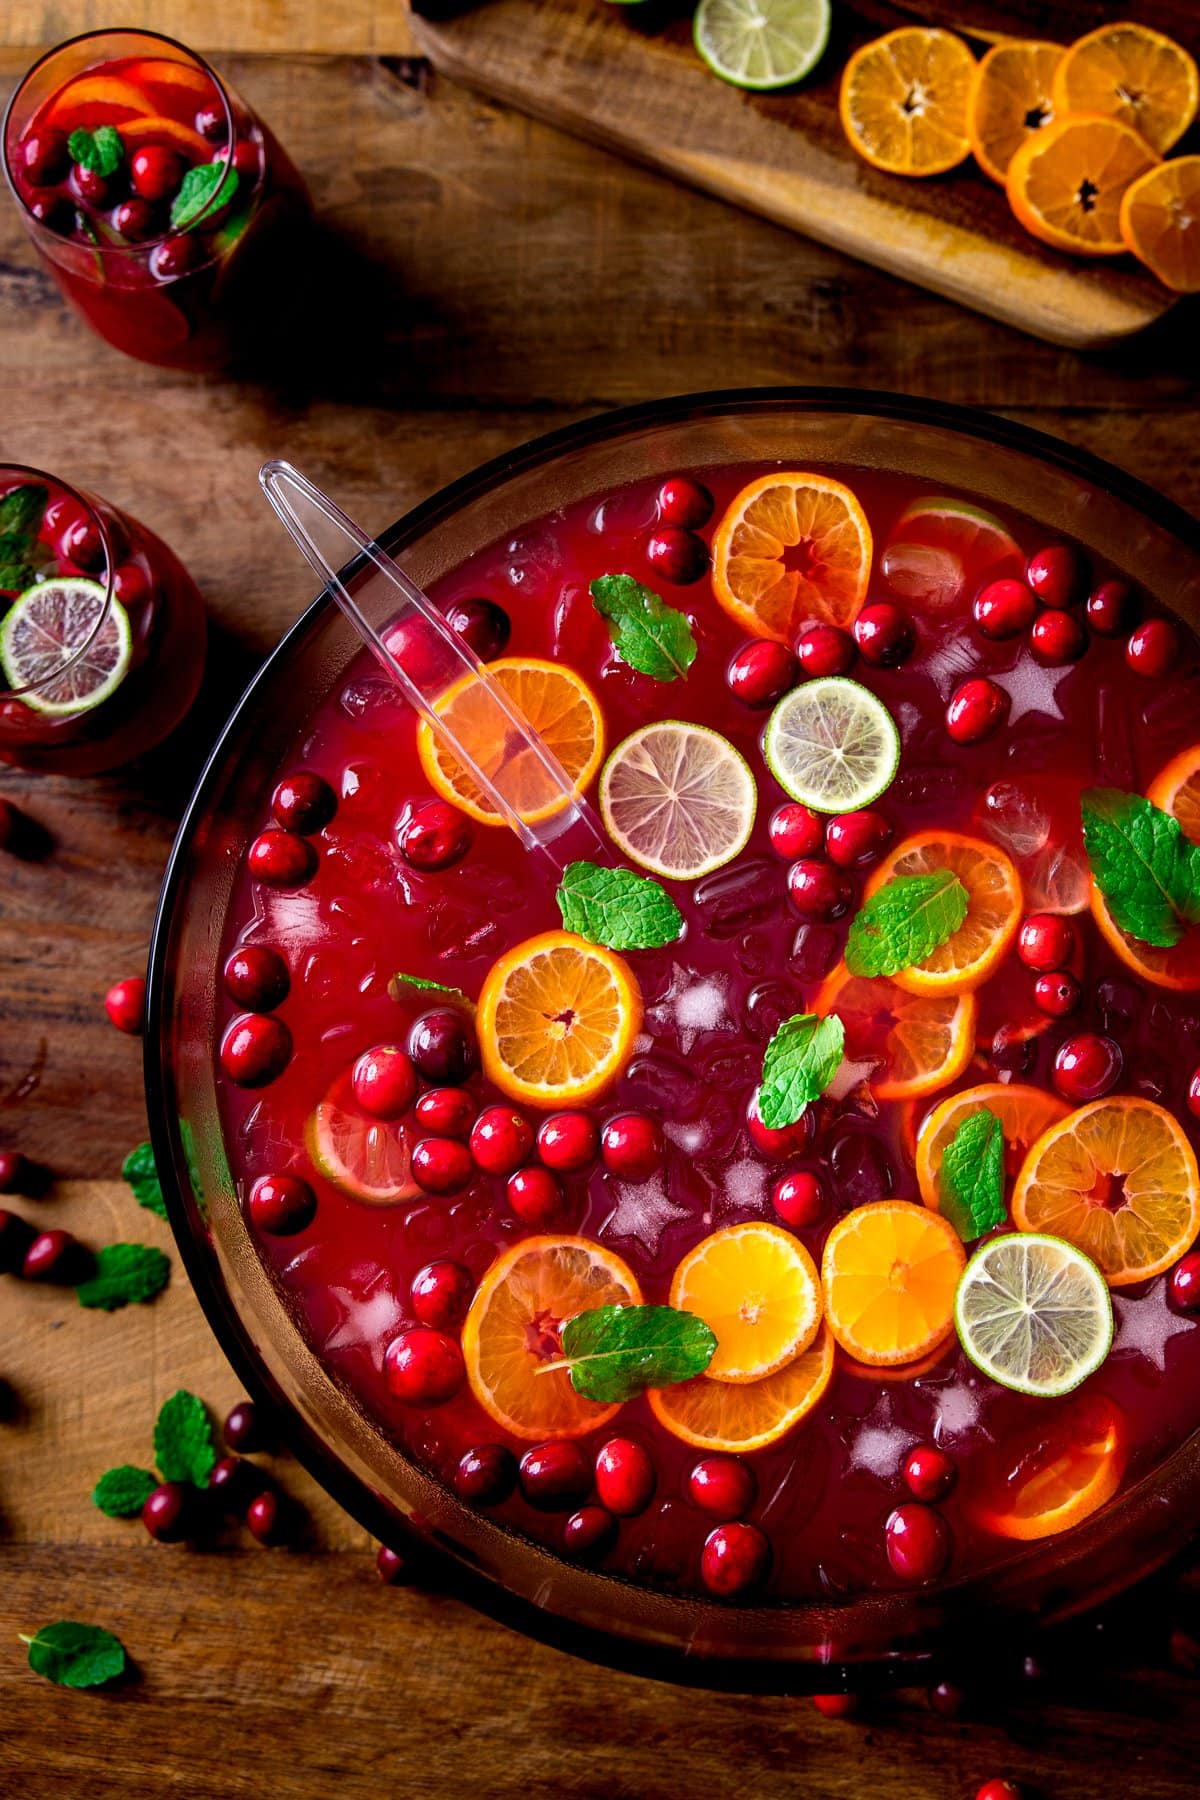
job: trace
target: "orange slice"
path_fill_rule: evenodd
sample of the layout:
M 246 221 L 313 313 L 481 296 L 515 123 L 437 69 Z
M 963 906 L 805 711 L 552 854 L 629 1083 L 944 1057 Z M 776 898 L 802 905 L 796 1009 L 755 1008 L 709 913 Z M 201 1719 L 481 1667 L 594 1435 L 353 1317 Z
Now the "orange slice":
M 1167 288 L 1179 293 L 1200 293 L 1200 155 L 1177 157 L 1150 170 L 1127 189 L 1121 201 L 1119 228 L 1125 244 Z
M 947 1338 L 924 1356 L 906 1364 L 874 1366 L 859 1362 L 839 1349 L 838 1366 L 842 1372 L 860 1379 L 878 1382 L 899 1382 L 917 1379 L 932 1372 L 945 1362 L 952 1349 L 952 1341 Z
M 934 1210 L 941 1210 L 938 1177 L 943 1154 L 962 1122 L 985 1107 L 1000 1120 L 1004 1136 L 1006 1168 L 1010 1178 L 1018 1174 L 1031 1145 L 1047 1128 L 1065 1118 L 1070 1110 L 1066 1102 L 1047 1091 L 1024 1084 L 992 1082 L 972 1087 L 941 1101 L 927 1115 L 918 1134 L 915 1158 L 916 1173 L 924 1205 Z
M 147 98 L 141 89 L 128 80 L 112 75 L 96 73 L 82 76 L 64 87 L 52 103 L 45 122 L 56 124 L 87 106 L 93 130 L 101 120 L 94 115 L 97 108 L 111 109 L 110 122 L 120 124 L 128 116 L 146 113 Z M 211 153 L 211 146 L 205 146 L 205 160 Z
M 712 546 L 714 595 L 723 609 L 750 633 L 791 644 L 803 625 L 814 619 L 845 627 L 854 619 L 865 595 L 872 562 L 872 534 L 863 509 L 850 489 L 830 478 L 806 472 L 782 472 L 759 478 L 746 486 L 732 501 L 717 527 Z
M 1195 60 L 1180 44 L 1153 29 L 1130 21 L 1102 26 L 1074 42 L 1064 54 L 1054 77 L 1054 100 L 1057 113 L 1091 113 L 1112 116 L 1135 131 L 1159 154 L 1167 152 L 1183 135 L 1196 115 L 1200 86 Z
M 1053 120 L 1052 82 L 1064 50 L 1060 44 L 1034 40 L 1011 40 L 992 45 L 980 62 L 969 107 L 967 127 L 972 151 L 983 172 L 1003 187 L 1011 157 L 1027 139 Z
M 535 658 L 509 657 L 490 662 L 488 671 L 555 755 L 577 793 L 585 790 L 599 769 L 604 747 L 603 720 L 596 697 L 571 667 Z M 503 790 L 522 819 L 532 824 L 555 815 L 568 803 L 533 752 L 513 746 L 511 734 L 500 728 L 495 702 L 472 674 L 451 685 L 435 702 L 435 708 L 486 777 L 494 778 L 503 765 Z M 417 727 L 417 749 L 422 768 L 434 790 L 479 822 L 496 825 L 504 822 L 473 777 L 422 718 Z
M 1146 795 L 1152 804 L 1172 814 L 1178 821 L 1185 835 L 1194 843 L 1200 843 L 1200 742 L 1179 753 L 1162 768 L 1147 788 Z M 1197 217 L 1200 224 L 1200 212 Z
M 1113 1288 L 1147 1279 L 1173 1265 L 1200 1234 L 1200 1176 L 1195 1155 L 1181 1126 L 1162 1106 L 1136 1096 L 1113 1096 L 1087 1104 L 1044 1132 L 1032 1147 L 1020 1173 L 1012 1199 L 1012 1216 L 1019 1229 L 1060 1237 L 1083 1252 L 1095 1262 Z
M 913 835 L 897 846 L 877 869 L 865 890 L 868 898 L 890 880 L 950 868 L 968 890 L 968 909 L 962 925 L 946 942 L 919 963 L 893 976 L 896 985 L 915 994 L 965 993 L 979 987 L 1005 955 L 1020 925 L 1023 888 L 1014 864 L 996 845 L 958 833 L 933 830 Z
M 912 26 L 900 28 L 862 46 L 847 62 L 840 87 L 839 110 L 842 126 L 852 147 L 875 168 L 900 175 L 929 176 L 954 168 L 970 154 L 967 119 L 976 73 L 976 61 L 964 41 L 949 31 Z
M 639 985 L 624 961 L 610 951 L 564 931 L 550 931 L 520 943 L 496 961 L 485 978 L 477 1005 L 477 1026 L 484 1074 L 509 1097 L 543 1107 L 584 1103 L 604 1092 L 624 1069 L 641 1026 L 643 1011 Z
M 982 1527 L 1008 1539 L 1030 1541 L 1056 1534 L 1082 1522 L 1111 1498 L 1120 1484 L 1128 1454 L 1127 1435 L 1121 1414 L 1112 1402 L 1101 1396 L 1082 1395 L 1038 1420 L 1015 1438 L 1009 1437 L 989 1456 L 971 1511 Z
M 577 1314 L 604 1306 L 642 1304 L 637 1280 L 622 1260 L 593 1241 L 579 1237 L 536 1236 L 518 1243 L 501 1253 L 486 1272 L 474 1296 L 463 1328 L 462 1347 L 469 1384 L 477 1401 L 495 1422 L 518 1437 L 537 1440 L 581 1435 L 610 1419 L 619 1407 L 590 1400 L 576 1392 L 561 1361 L 561 1327 Z
M 1013 156 L 1007 172 L 1006 189 L 1012 212 L 1028 232 L 1053 247 L 1084 256 L 1119 255 L 1126 249 L 1119 223 L 1121 201 L 1126 190 L 1159 161 L 1155 153 L 1131 126 L 1099 114 L 1070 114 L 1032 134 Z
M 830 1332 L 822 1326 L 813 1344 L 779 1371 L 760 1380 L 738 1384 L 701 1377 L 665 1388 L 647 1390 L 647 1399 L 658 1422 L 675 1437 L 696 1448 L 742 1454 L 762 1449 L 782 1438 L 812 1411 L 827 1390 L 834 1370 L 834 1343 Z
M 1101 934 L 1122 962 L 1151 985 L 1175 991 L 1192 991 L 1200 988 L 1200 926 L 1187 927 L 1181 940 L 1171 948 L 1150 946 L 1126 934 L 1116 923 L 1100 890 L 1093 881 L 1089 895 L 1092 914 Z
M 881 1065 L 869 1079 L 871 1090 L 879 1100 L 902 1100 L 927 1095 L 949 1084 L 962 1073 L 973 1056 L 976 1004 L 972 994 L 912 995 L 888 979 L 851 976 L 842 962 L 825 979 L 813 1003 L 813 1010 L 823 1016 L 834 1013 L 841 1018 L 845 1029 L 845 1054 L 848 1061 Z
M 121 126 L 121 135 L 128 147 L 135 147 L 144 142 L 168 144 L 188 155 L 207 163 L 213 158 L 213 147 L 191 128 L 169 117 L 157 115 L 131 120 Z
M 139 60 L 134 66 L 134 73 L 139 84 L 153 83 L 161 87 L 180 88 L 195 95 L 198 99 L 215 101 L 213 80 L 204 70 L 163 57 L 148 57 Z
M 791 1234 L 772 1224 L 750 1222 L 719 1230 L 698 1244 L 677 1266 L 670 1290 L 670 1306 L 699 1316 L 716 1335 L 718 1347 L 705 1372 L 708 1379 L 738 1384 L 755 1382 L 778 1371 L 808 1348 L 818 1333 L 821 1316 L 820 1285 L 816 1266 L 806 1248 Z
M 954 1297 L 966 1260 L 961 1240 L 947 1221 L 911 1201 L 885 1200 L 862 1205 L 841 1218 L 828 1236 L 822 1257 L 821 1278 L 828 1324 L 839 1345 L 860 1363 L 883 1366 L 911 1363 L 945 1341 L 954 1330 Z

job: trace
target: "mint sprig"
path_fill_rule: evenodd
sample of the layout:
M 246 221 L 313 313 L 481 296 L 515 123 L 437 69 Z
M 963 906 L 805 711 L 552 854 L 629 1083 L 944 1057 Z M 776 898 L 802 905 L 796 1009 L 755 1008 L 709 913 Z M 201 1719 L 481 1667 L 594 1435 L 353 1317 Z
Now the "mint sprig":
M 150 1472 L 131 1465 L 121 1465 L 108 1470 L 99 1478 L 92 1492 L 92 1501 L 109 1518 L 125 1518 L 135 1516 L 141 1512 L 146 1500 L 158 1485 L 156 1477 Z
M 197 165 L 188 170 L 172 203 L 170 219 L 173 230 L 186 230 L 208 212 L 214 213 L 230 203 L 237 192 L 239 179 L 236 169 L 218 162 Z
M 216 1460 L 211 1422 L 203 1402 L 186 1390 L 178 1390 L 162 1405 L 154 1429 L 155 1462 L 165 1481 L 190 1482 L 200 1488 L 205 1488 Z
M 922 962 L 951 937 L 964 921 L 970 900 L 964 884 L 949 868 L 918 875 L 895 877 L 884 885 L 860 910 L 851 924 L 845 954 L 846 966 L 853 975 L 863 977 L 889 976 Z
M 685 678 L 697 654 L 696 642 L 685 614 L 665 603 L 660 596 L 627 574 L 609 574 L 591 581 L 589 589 L 596 610 L 608 621 L 615 651 L 629 666 L 662 682 Z
M 606 867 L 578 860 L 566 866 L 556 897 L 564 928 L 592 942 L 617 950 L 656 948 L 675 941 L 684 929 L 680 909 L 656 880 L 623 869 Z
M 36 1673 L 59 1685 L 79 1689 L 93 1688 L 112 1680 L 124 1672 L 127 1660 L 123 1646 L 115 1636 L 103 1628 L 73 1621 L 63 1620 L 42 1628 L 32 1637 L 20 1634 L 20 1641 L 28 1645 L 28 1665 Z
M 473 1004 L 465 993 L 460 988 L 441 983 L 435 980 L 398 972 L 389 979 L 389 993 L 391 998 L 397 1001 L 401 999 L 404 987 L 444 995 L 449 999 L 469 1009 L 473 1009 Z
M 1004 1191 L 1004 1136 L 1000 1117 L 984 1106 L 961 1122 L 944 1152 L 938 1175 L 939 1208 L 965 1243 L 970 1243 L 1004 1221 L 1006 1214 Z
M 105 178 L 115 173 L 124 159 L 124 146 L 118 131 L 112 125 L 103 125 L 93 130 L 82 127 L 75 129 L 68 138 L 68 151 L 73 161 L 80 166 Z
M 570 1368 L 570 1380 L 577 1393 L 605 1405 L 629 1400 L 648 1387 L 663 1387 L 689 1379 L 704 1372 L 717 1349 L 717 1338 L 706 1323 L 694 1315 L 669 1306 L 604 1306 L 576 1315 L 562 1329 L 562 1350 Z
M 139 1204 L 163 1219 L 167 1219 L 167 1210 L 158 1176 L 152 1146 L 148 1141 L 136 1147 L 127 1157 L 122 1166 L 122 1177 L 130 1186 Z
M 46 488 L 40 484 L 24 483 L 10 490 L 0 501 L 0 590 L 15 593 L 23 592 L 35 579 L 38 565 L 48 559 L 39 544 L 38 535 L 49 496 Z
M 77 1298 L 84 1307 L 111 1311 L 132 1303 L 145 1303 L 152 1299 L 166 1286 L 170 1271 L 170 1260 L 160 1249 L 143 1245 L 120 1243 L 101 1248 L 96 1254 L 94 1273 L 76 1287 Z
M 781 1129 L 798 1121 L 806 1106 L 826 1090 L 842 1062 L 844 1050 L 844 1026 L 837 1014 L 822 1017 L 812 1014 L 797 1014 L 782 1023 L 772 1036 L 764 1056 L 762 1078 L 758 1093 L 758 1110 L 763 1123 L 771 1129 Z
M 1179 942 L 1187 925 L 1200 922 L 1200 848 L 1188 841 L 1176 819 L 1141 796 L 1114 789 L 1098 788 L 1085 791 L 1081 797 L 1084 845 L 1092 875 L 1119 929 L 1143 943 L 1169 949 Z

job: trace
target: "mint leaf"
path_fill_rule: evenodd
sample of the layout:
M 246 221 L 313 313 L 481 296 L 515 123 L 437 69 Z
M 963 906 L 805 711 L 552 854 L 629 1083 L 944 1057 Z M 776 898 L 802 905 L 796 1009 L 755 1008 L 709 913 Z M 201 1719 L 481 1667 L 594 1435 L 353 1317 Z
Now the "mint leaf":
M 20 594 L 34 582 L 35 571 L 32 565 L 24 561 L 0 562 L 0 590 L 14 594 Z
M 939 1208 L 966 1244 L 1003 1222 L 1006 1216 L 1005 1198 L 1004 1139 L 1000 1118 L 984 1106 L 962 1121 L 944 1152 L 938 1176 Z
M 164 1480 L 190 1482 L 201 1488 L 205 1488 L 216 1459 L 211 1424 L 204 1403 L 186 1390 L 179 1390 L 164 1403 L 159 1413 L 154 1430 L 154 1445 L 156 1464 Z
M 104 177 L 111 176 L 120 166 L 124 157 L 124 147 L 118 131 L 110 125 L 104 125 L 93 131 L 86 128 L 78 128 L 71 132 L 68 141 L 69 154 L 75 163 Z
M 107 1516 L 113 1518 L 131 1517 L 140 1513 L 146 1500 L 158 1485 L 155 1475 L 131 1465 L 120 1465 L 107 1471 L 101 1476 L 92 1493 L 93 1503 Z
M 1143 943 L 1169 949 L 1180 941 L 1186 924 L 1200 922 L 1200 849 L 1185 837 L 1177 820 L 1139 795 L 1097 787 L 1081 795 L 1084 844 L 1093 877 L 1119 929 Z
M 782 1023 L 771 1038 L 764 1056 L 762 1079 L 758 1092 L 758 1110 L 763 1123 L 773 1130 L 785 1127 L 798 1121 L 806 1105 L 825 1091 L 843 1061 L 844 1027 L 836 1013 L 823 1018 L 813 1014 L 797 1014 Z
M 861 909 L 851 923 L 845 954 L 846 965 L 853 975 L 865 977 L 889 976 L 920 963 L 949 939 L 962 924 L 970 901 L 964 884 L 950 869 L 938 869 L 926 874 L 896 877 L 886 883 Z
M 450 999 L 472 1010 L 473 1004 L 465 993 L 459 988 L 438 982 L 438 981 L 398 972 L 391 977 L 389 984 L 389 996 L 398 1002 L 402 997 L 403 987 L 445 995 Z
M 20 1636 L 20 1641 L 28 1645 L 28 1665 L 36 1673 L 59 1685 L 80 1689 L 96 1687 L 119 1676 L 126 1668 L 126 1654 L 120 1642 L 114 1635 L 100 1627 L 64 1620 L 42 1628 L 32 1637 Z
M 618 655 L 631 667 L 663 682 L 685 677 L 696 656 L 696 643 L 686 616 L 627 574 L 609 574 L 593 580 L 589 588 L 596 610 L 609 621 L 611 638 Z
M 233 199 L 239 184 L 238 171 L 219 162 L 193 166 L 185 175 L 171 208 L 170 223 L 175 230 L 185 230 L 208 212 L 216 213 Z
M 11 489 L 0 501 L 0 536 L 6 539 L 12 536 L 25 544 L 35 538 L 40 528 L 49 497 L 47 488 L 39 484 L 26 483 Z
M 567 865 L 556 896 L 564 928 L 590 941 L 617 950 L 654 948 L 676 941 L 683 929 L 683 916 L 657 880 L 622 869 L 607 868 L 582 860 Z
M 649 1387 L 668 1386 L 703 1373 L 715 1353 L 718 1340 L 708 1325 L 696 1316 L 669 1306 L 604 1306 L 574 1316 L 562 1329 L 563 1356 L 569 1361 L 572 1386 L 584 1397 L 603 1403 L 624 1402 Z
M 76 1287 L 77 1296 L 82 1306 L 112 1311 L 131 1303 L 145 1303 L 153 1298 L 167 1285 L 171 1266 L 168 1258 L 160 1249 L 136 1244 L 119 1243 L 104 1247 L 96 1253 L 94 1274 Z
M 167 1210 L 157 1173 L 153 1150 L 150 1143 L 146 1142 L 136 1147 L 124 1161 L 121 1172 L 124 1179 L 130 1186 L 138 1203 L 163 1219 L 167 1219 Z

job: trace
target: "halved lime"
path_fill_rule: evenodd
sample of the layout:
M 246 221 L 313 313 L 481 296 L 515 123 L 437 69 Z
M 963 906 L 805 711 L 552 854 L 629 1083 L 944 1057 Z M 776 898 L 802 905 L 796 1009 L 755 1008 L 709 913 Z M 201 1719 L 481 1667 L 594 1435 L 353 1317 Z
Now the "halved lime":
M 715 730 L 688 722 L 669 720 L 644 726 L 617 745 L 602 770 L 598 795 L 605 826 L 616 844 L 632 860 L 655 875 L 678 879 L 697 879 L 728 863 L 743 850 L 753 828 L 757 802 L 756 784 L 750 766 L 730 742 Z
M 377 1206 L 394 1205 L 416 1197 L 420 1190 L 411 1176 L 409 1134 L 403 1122 L 384 1122 L 371 1118 L 355 1102 L 351 1074 L 347 1071 L 334 1082 L 324 1100 L 317 1106 L 306 1127 L 306 1146 L 316 1170 L 335 1186 L 354 1199 Z
M 98 582 L 76 577 L 50 579 L 33 585 L 13 601 L 0 628 L 0 666 L 10 687 L 19 691 L 22 702 L 37 712 L 55 716 L 73 715 L 90 710 L 112 695 L 127 673 L 131 658 L 131 636 L 128 616 L 120 602 L 112 596 L 105 613 L 106 589 Z
M 787 693 L 771 714 L 764 733 L 763 746 L 769 770 L 790 797 L 824 814 L 847 812 L 871 805 L 891 784 L 900 760 L 900 741 L 896 725 L 884 704 L 861 684 L 842 677 L 824 677 L 804 683 Z
M 1072 1391 L 1107 1358 L 1113 1339 L 1113 1308 L 1107 1284 L 1095 1262 L 1064 1240 L 1036 1233 L 1012 1233 L 995 1238 L 976 1251 L 958 1282 L 954 1320 L 964 1351 L 977 1368 L 1003 1386 L 1032 1396 L 1057 1397 Z
M 808 76 L 821 57 L 828 42 L 831 15 L 830 0 L 701 0 L 694 19 L 694 42 L 701 57 L 717 76 L 741 88 L 764 92 L 788 86 Z

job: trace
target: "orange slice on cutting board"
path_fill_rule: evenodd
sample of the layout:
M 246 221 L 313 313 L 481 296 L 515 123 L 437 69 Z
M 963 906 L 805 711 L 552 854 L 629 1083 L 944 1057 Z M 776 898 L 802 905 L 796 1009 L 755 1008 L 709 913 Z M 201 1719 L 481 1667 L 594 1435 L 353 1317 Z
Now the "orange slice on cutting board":
M 1179 43 L 1159 32 L 1130 20 L 1102 26 L 1074 42 L 1065 52 L 1055 73 L 1053 94 L 1057 113 L 1093 113 L 1111 116 L 1137 132 L 1157 153 L 1166 154 L 1183 135 L 1195 117 L 1200 91 L 1196 61 Z
M 872 167 L 903 176 L 932 176 L 957 167 L 970 153 L 968 114 L 976 76 L 976 60 L 962 38 L 942 29 L 906 25 L 862 46 L 845 65 L 839 95 L 839 115 L 849 143 Z
M 1120 231 L 1120 206 L 1126 190 L 1158 162 L 1158 155 L 1132 127 L 1103 114 L 1068 114 L 1031 135 L 1011 158 L 1005 187 L 1015 217 L 1034 237 L 1058 249 L 1084 256 L 1110 256 L 1122 254 L 1126 247 Z
M 1125 244 L 1167 288 L 1178 293 L 1200 293 L 1200 155 L 1173 158 L 1148 171 L 1127 189 L 1121 201 L 1119 228 Z
M 984 173 L 1003 187 L 1012 157 L 1025 141 L 1053 120 L 1052 83 L 1064 50 L 1060 44 L 1034 40 L 1010 40 L 993 45 L 980 61 L 970 102 L 967 125 L 972 152 Z

